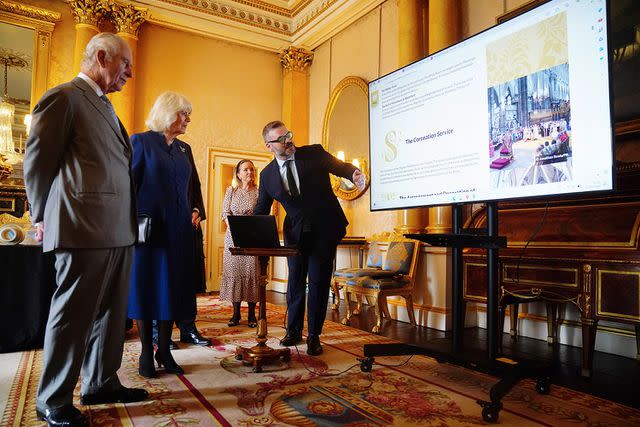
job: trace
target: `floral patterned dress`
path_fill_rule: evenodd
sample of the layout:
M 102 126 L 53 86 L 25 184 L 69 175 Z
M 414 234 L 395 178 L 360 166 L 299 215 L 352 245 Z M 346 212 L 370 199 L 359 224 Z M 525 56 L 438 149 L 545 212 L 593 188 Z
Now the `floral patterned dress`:
M 232 302 L 258 302 L 258 275 L 256 269 L 254 257 L 246 256 L 234 256 L 228 250 L 233 244 L 229 228 L 227 227 L 224 244 L 222 280 L 220 290 L 220 299 Z M 226 191 L 223 203 L 222 218 L 226 219 L 227 215 L 251 215 L 257 202 L 258 194 L 257 186 L 246 190 L 239 187 L 234 189 L 231 185 Z

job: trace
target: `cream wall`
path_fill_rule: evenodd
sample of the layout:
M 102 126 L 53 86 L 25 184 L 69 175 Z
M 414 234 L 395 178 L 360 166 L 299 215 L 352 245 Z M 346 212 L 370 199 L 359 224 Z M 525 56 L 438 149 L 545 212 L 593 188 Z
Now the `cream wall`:
M 310 69 L 310 112 L 309 129 L 311 143 L 321 143 L 323 119 L 332 89 L 346 76 L 356 76 L 370 81 L 397 68 L 397 9 L 395 1 L 388 1 L 370 12 L 314 50 L 314 59 Z M 369 191 L 355 201 L 340 201 L 350 223 L 347 235 L 371 237 L 375 233 L 392 230 L 395 223 L 395 211 L 373 213 L 369 211 Z M 348 147 L 344 147 L 348 158 Z
M 205 185 L 207 154 L 207 147 L 265 151 L 261 138 L 262 127 L 269 121 L 281 119 L 282 91 L 282 72 L 277 54 L 147 23 L 140 30 L 138 45 L 137 62 L 134 69 L 137 74 L 134 127 L 132 132 L 139 132 L 145 129 L 144 121 L 156 97 L 164 91 L 171 90 L 183 94 L 192 102 L 193 110 L 187 133 L 180 137 L 192 146 L 197 167 L 201 180 Z

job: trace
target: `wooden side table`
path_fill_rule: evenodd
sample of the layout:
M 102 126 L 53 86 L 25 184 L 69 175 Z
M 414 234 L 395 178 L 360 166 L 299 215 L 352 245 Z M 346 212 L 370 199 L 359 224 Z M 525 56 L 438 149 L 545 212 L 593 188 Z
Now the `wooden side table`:
M 291 356 L 289 348 L 277 349 L 270 348 L 266 343 L 267 338 L 266 294 L 267 272 L 268 260 L 261 257 L 293 256 L 298 254 L 298 250 L 294 248 L 280 247 L 282 248 L 243 248 L 231 247 L 229 249 L 232 255 L 254 256 L 256 264 L 256 271 L 259 271 L 259 305 L 258 322 L 256 336 L 257 345 L 249 348 L 247 347 L 237 346 L 235 359 L 240 360 L 246 365 L 253 365 L 253 372 L 262 372 L 262 365 L 278 360 L 289 361 Z

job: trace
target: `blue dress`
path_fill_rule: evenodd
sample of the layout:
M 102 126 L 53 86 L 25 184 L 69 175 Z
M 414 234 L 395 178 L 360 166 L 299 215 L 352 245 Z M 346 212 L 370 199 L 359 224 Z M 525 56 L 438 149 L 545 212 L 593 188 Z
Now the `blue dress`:
M 128 317 L 133 319 L 156 320 L 177 320 L 194 318 L 196 313 L 196 304 L 193 267 L 194 235 L 191 221 L 192 207 L 189 198 L 189 185 L 193 171 L 189 160 L 190 148 L 187 144 L 176 139 L 171 145 L 167 145 L 163 134 L 151 131 L 131 136 L 133 151 L 133 176 L 136 188 L 137 210 L 138 214 L 148 214 L 152 220 L 150 243 L 135 248 L 132 276 L 128 304 Z

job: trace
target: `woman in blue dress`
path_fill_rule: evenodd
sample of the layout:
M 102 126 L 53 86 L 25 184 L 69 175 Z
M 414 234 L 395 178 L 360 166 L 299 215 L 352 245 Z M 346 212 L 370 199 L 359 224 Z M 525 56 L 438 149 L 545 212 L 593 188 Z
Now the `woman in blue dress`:
M 189 193 L 190 180 L 195 172 L 192 167 L 192 154 L 189 145 L 177 139 L 178 135 L 184 134 L 190 121 L 191 105 L 184 96 L 166 91 L 157 98 L 146 122 L 149 131 L 131 136 L 131 142 L 134 150 L 132 170 L 136 189 L 137 213 L 151 216 L 151 235 L 149 243 L 136 247 L 135 251 L 128 307 L 128 317 L 136 320 L 142 347 L 139 362 L 139 375 L 150 378 L 156 375 L 153 350 L 152 323 L 155 319 L 158 324 L 158 341 L 155 359 L 168 373 L 183 374 L 183 370 L 174 360 L 170 351 L 170 342 L 173 320 L 195 318 L 196 310 L 193 263 L 194 249 L 193 218 L 196 214 Z

